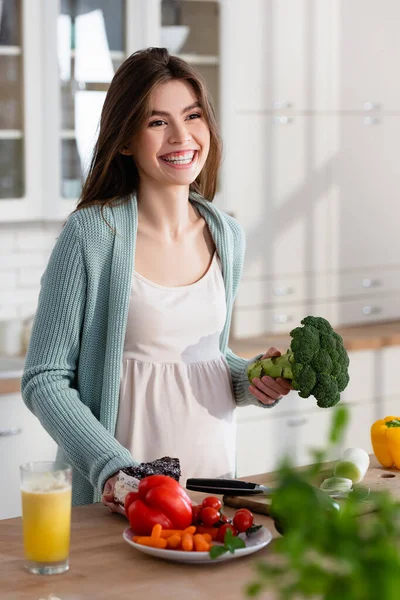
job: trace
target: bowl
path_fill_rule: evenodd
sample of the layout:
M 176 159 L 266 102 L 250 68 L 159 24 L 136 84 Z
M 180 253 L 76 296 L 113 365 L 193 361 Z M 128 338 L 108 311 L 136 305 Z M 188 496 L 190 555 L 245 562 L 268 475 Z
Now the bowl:
M 170 53 L 178 53 L 184 45 L 188 37 L 190 30 L 189 26 L 179 25 L 177 26 L 163 26 L 161 29 L 161 46 L 167 48 Z

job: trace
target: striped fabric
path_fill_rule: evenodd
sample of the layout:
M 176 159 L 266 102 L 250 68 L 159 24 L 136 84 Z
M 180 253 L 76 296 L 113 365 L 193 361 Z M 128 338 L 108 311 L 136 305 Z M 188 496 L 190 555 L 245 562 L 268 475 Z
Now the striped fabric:
M 99 205 L 78 211 L 69 217 L 57 241 L 42 279 L 40 295 L 21 384 L 22 394 L 27 407 L 38 417 L 44 427 L 59 445 L 58 457 L 73 465 L 73 505 L 92 503 L 99 500 L 101 491 L 106 480 L 121 468 L 137 464 L 128 451 L 114 439 L 118 408 L 121 364 L 128 311 L 138 218 L 136 197 L 132 196 L 116 206 L 104 208 L 102 217 Z M 238 357 L 227 348 L 233 302 L 241 276 L 244 251 L 244 235 L 237 222 L 197 195 L 189 197 L 207 223 L 221 259 L 226 293 L 227 319 L 220 340 L 220 349 L 225 354 L 231 371 L 236 403 L 240 406 L 251 404 L 264 406 L 249 393 L 246 372 L 248 361 Z

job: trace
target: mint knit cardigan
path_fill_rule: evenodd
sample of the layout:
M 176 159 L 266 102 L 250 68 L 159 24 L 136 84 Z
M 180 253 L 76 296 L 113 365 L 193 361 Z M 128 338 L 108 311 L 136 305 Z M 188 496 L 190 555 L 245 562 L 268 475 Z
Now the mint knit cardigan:
M 98 502 L 105 481 L 122 467 L 138 464 L 127 450 L 114 437 L 118 412 L 120 377 L 134 260 L 138 215 L 136 197 L 132 196 L 126 201 L 104 208 L 103 214 L 110 227 L 102 217 L 99 206 L 93 206 L 74 213 L 69 217 L 58 238 L 42 278 L 38 307 L 31 335 L 21 386 L 24 401 L 59 446 L 58 459 L 69 462 L 73 468 L 73 505 Z M 207 223 L 221 261 L 226 295 L 227 318 L 220 339 L 220 350 L 226 357 L 231 373 L 236 404 L 240 406 L 251 404 L 264 406 L 248 392 L 246 369 L 248 361 L 238 357 L 227 347 L 233 303 L 242 271 L 244 251 L 244 234 L 236 221 L 199 196 L 191 195 L 190 199 Z

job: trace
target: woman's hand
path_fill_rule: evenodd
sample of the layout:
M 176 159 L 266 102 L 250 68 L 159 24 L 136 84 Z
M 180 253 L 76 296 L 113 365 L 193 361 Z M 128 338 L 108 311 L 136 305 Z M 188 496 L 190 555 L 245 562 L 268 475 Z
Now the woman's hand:
M 115 475 L 108 479 L 105 484 L 104 487 L 101 499 L 101 501 L 104 505 L 108 507 L 111 512 L 117 512 L 125 516 L 126 516 L 125 512 L 122 506 L 114 502 L 114 487 L 118 477 L 118 474 Z
M 250 393 L 257 398 L 261 402 L 266 405 L 270 405 L 275 403 L 279 399 L 293 389 L 289 380 L 282 378 L 275 379 L 265 375 L 260 381 L 259 377 L 252 380 L 252 384 L 249 388 Z M 260 358 L 263 359 L 281 355 L 280 351 L 272 347 Z

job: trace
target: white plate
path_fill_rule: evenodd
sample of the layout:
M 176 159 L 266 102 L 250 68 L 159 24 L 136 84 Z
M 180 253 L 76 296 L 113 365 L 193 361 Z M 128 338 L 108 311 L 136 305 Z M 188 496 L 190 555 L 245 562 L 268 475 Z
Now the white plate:
M 245 534 L 239 534 L 246 543 L 246 548 L 236 549 L 234 553 L 227 552 L 215 559 L 211 559 L 208 552 L 187 552 L 179 550 L 164 549 L 154 548 L 138 544 L 132 541 L 133 533 L 131 529 L 127 528 L 123 533 L 123 539 L 130 545 L 141 552 L 159 558 L 178 562 L 189 563 L 198 563 L 207 564 L 238 558 L 255 552 L 269 544 L 272 539 L 272 535 L 268 528 L 263 527 L 259 530 L 247 538 Z

